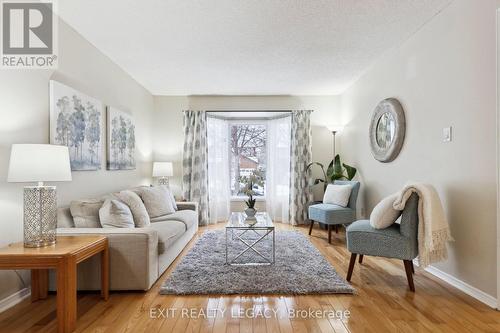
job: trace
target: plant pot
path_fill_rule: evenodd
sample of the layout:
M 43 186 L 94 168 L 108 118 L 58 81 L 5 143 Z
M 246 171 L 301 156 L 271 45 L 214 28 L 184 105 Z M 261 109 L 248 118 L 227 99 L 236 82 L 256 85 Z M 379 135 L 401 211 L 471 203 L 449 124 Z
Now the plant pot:
M 246 209 L 245 210 L 245 214 L 249 217 L 254 217 L 257 211 L 253 208 L 248 208 Z

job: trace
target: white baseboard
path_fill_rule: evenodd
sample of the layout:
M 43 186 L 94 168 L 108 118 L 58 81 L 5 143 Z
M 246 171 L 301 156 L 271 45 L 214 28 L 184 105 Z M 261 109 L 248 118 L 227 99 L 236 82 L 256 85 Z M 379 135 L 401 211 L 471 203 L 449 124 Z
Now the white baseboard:
M 30 296 L 31 292 L 30 288 L 23 288 L 15 293 L 1 300 L 0 301 L 0 313 L 19 303 Z
M 497 310 L 498 304 L 496 298 L 468 284 L 432 266 L 428 266 L 424 270 L 463 292 L 470 296 L 491 307 Z

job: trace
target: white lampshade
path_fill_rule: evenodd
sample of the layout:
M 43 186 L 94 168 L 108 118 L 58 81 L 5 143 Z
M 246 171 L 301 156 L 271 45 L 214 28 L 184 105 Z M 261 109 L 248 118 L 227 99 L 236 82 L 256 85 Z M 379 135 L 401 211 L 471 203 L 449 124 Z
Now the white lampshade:
M 154 162 L 153 167 L 153 177 L 168 177 L 173 176 L 173 166 L 172 162 Z
M 43 144 L 13 144 L 11 150 L 7 182 L 44 182 L 71 181 L 71 171 L 68 147 L 55 145 Z
M 344 126 L 339 124 L 331 124 L 326 126 L 329 131 L 334 132 L 338 132 L 342 131 L 342 130 Z

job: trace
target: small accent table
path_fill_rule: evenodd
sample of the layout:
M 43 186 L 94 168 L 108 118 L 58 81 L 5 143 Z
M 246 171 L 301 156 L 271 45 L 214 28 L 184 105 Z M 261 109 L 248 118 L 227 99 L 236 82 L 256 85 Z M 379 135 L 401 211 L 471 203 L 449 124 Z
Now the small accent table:
M 270 217 L 265 213 L 257 213 L 255 217 L 257 221 L 254 225 L 250 225 L 247 220 L 246 214 L 238 212 L 233 212 L 230 216 L 229 220 L 225 228 L 225 238 L 226 244 L 225 248 L 226 260 L 226 264 L 235 266 L 252 265 L 271 265 L 275 263 L 275 227 Z M 242 243 L 245 246 L 243 250 L 233 258 L 229 258 L 228 251 L 228 235 L 230 231 L 231 237 Z M 264 241 L 272 233 L 272 250 L 271 259 L 267 257 L 255 248 L 256 245 Z M 250 250 L 265 260 L 265 262 L 250 262 L 238 263 L 236 260 Z M 256 237 L 251 238 L 247 237 L 248 233 L 256 234 Z
M 48 291 L 48 269 L 57 269 L 57 310 L 58 332 L 63 333 L 74 331 L 76 325 L 77 305 L 77 264 L 99 253 L 101 257 L 101 296 L 106 301 L 109 296 L 109 260 L 108 239 L 103 236 L 58 236 L 56 244 L 39 248 L 25 248 L 22 242 L 13 244 L 0 249 L 0 269 L 31 269 L 31 302 L 46 298 Z

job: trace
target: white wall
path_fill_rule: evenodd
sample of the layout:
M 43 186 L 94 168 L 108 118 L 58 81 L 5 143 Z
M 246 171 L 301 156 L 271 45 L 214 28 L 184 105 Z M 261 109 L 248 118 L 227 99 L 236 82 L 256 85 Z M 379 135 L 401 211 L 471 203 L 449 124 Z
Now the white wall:
M 496 0 L 471 1 L 467 0 L 456 0 L 448 7 L 403 44 L 391 50 L 371 67 L 342 97 L 342 119 L 347 123 L 342 148 L 343 156 L 358 167 L 362 181 L 361 201 L 369 212 L 380 199 L 397 190 L 408 180 L 429 182 L 437 188 L 447 213 L 455 242 L 450 243 L 449 260 L 435 265 L 439 269 L 495 297 L 497 288 L 496 225 L 496 101 L 495 32 Z M 406 139 L 400 155 L 393 163 L 383 164 L 374 160 L 369 149 L 368 129 L 371 114 L 378 102 L 387 97 L 394 97 L 400 100 L 406 112 L 407 128 Z M 447 143 L 442 142 L 442 128 L 453 126 L 453 142 Z
M 12 242 L 22 240 L 23 221 L 22 217 L 23 197 L 23 184 L 6 183 L 8 165 L 11 143 L 49 143 L 49 79 L 55 79 L 101 100 L 107 105 L 115 106 L 132 113 L 136 120 L 137 160 L 137 169 L 132 171 L 105 171 L 105 160 L 100 171 L 72 172 L 73 182 L 58 183 L 58 204 L 64 205 L 74 198 L 90 197 L 134 185 L 150 182 L 152 151 L 152 138 L 150 130 L 152 122 L 153 104 L 153 96 L 104 55 L 64 23 L 59 23 L 59 68 L 55 70 L 0 70 L 0 210 L 3 214 L 0 223 L 0 247 Z M 20 279 L 11 271 L 0 271 L 0 300 L 23 286 Z M 100 155 L 105 157 L 105 144 Z M 29 283 L 28 274 L 24 274 Z
M 324 126 L 330 123 L 340 123 L 339 97 L 333 96 L 155 96 L 154 135 L 154 158 L 158 161 L 174 161 L 174 175 L 171 181 L 171 186 L 177 196 L 181 194 L 182 152 L 183 144 L 182 119 L 182 110 L 190 109 L 195 110 L 283 110 L 310 109 L 314 110 L 311 118 L 313 135 L 313 160 L 318 161 L 326 165 L 331 161 L 333 152 L 332 147 L 332 135 Z M 315 189 L 315 198 L 320 199 L 322 195 L 322 187 L 318 185 Z M 313 173 L 318 177 L 321 173 L 318 169 Z M 341 146 L 338 138 L 337 147 Z

